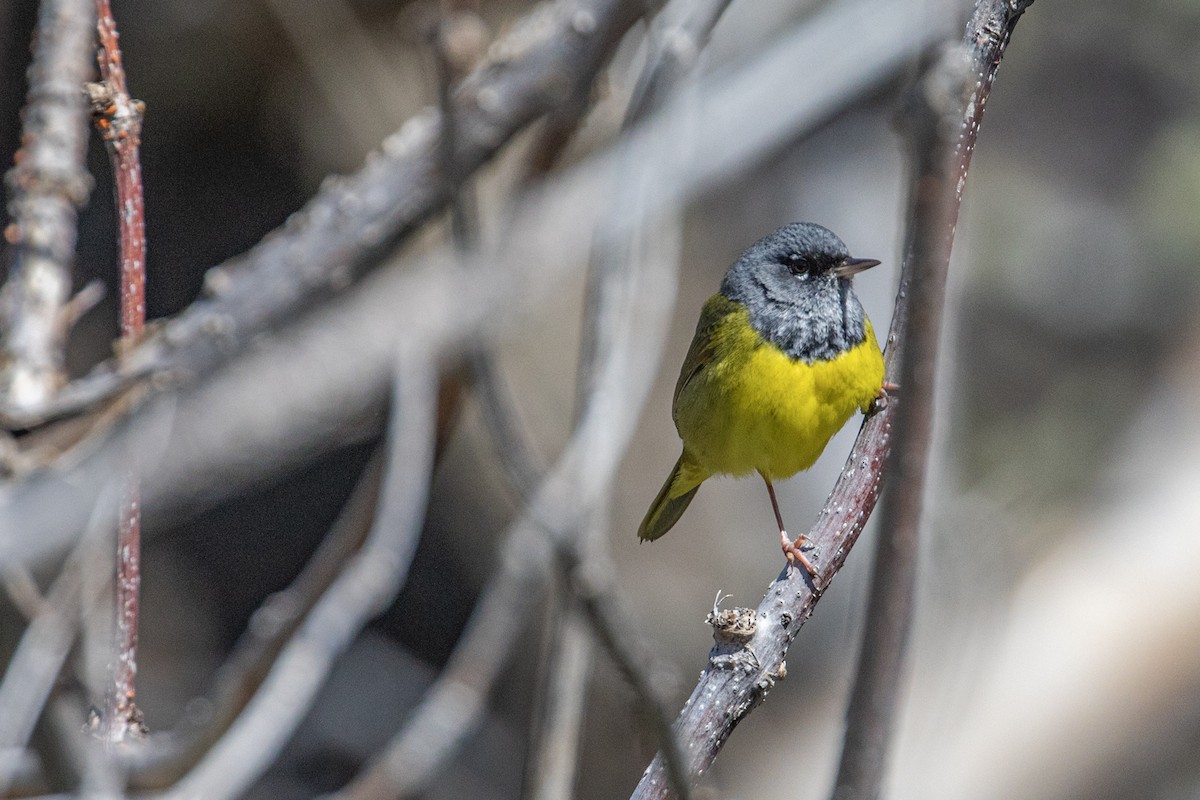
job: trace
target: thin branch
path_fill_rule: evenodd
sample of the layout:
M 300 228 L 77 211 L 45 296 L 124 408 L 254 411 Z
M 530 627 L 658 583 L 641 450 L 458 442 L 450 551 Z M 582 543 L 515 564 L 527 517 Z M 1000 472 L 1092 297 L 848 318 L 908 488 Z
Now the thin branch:
M 144 201 L 139 149 L 144 104 L 129 96 L 116 25 L 108 0 L 95 0 L 100 47 L 97 55 L 101 82 L 88 85 L 95 124 L 105 142 L 113 169 L 119 225 L 120 257 L 120 351 L 123 356 L 142 338 L 145 325 L 145 256 Z M 146 732 L 135 698 L 141 574 L 140 570 L 141 528 L 140 491 L 135 469 L 131 468 L 119 510 L 117 545 L 116 616 L 112 685 L 104 719 L 103 734 L 110 742 L 122 742 L 131 737 L 141 738 Z
M 899 351 L 902 355 L 899 379 L 901 401 L 896 411 L 893 451 L 888 464 L 889 481 L 881 514 L 858 669 L 850 698 L 841 761 L 832 796 L 840 800 L 874 799 L 881 794 L 912 617 L 919 543 L 918 533 L 932 427 L 936 355 L 941 323 L 946 276 L 961 194 L 955 193 L 955 179 L 965 176 L 965 166 L 956 173 L 953 147 L 962 126 L 979 123 L 962 119 L 975 74 L 962 46 L 945 47 L 912 92 L 912 98 L 901 118 L 911 149 L 910 210 L 905 247 L 908 281 L 909 322 Z M 985 100 L 991 82 L 978 92 Z
M 0 300 L 3 340 L 0 345 L 0 404 L 22 413 L 47 404 L 62 384 L 66 333 L 71 321 L 65 310 L 69 302 L 77 229 L 77 213 L 90 194 L 91 182 L 84 165 L 87 137 L 87 104 L 79 88 L 91 75 L 91 47 L 94 16 L 89 0 L 48 0 L 41 4 L 32 62 L 28 72 L 29 92 L 23 115 L 22 146 L 6 179 L 10 194 L 8 210 L 13 219 L 3 233 L 11 249 L 9 275 Z
M 862 5 L 832 5 L 829 18 L 815 18 L 741 69 L 706 80 L 697 91 L 694 157 L 682 165 L 656 160 L 657 136 L 673 130 L 672 109 L 630 132 L 617 149 L 593 157 L 524 200 L 509 226 L 510 240 L 466 276 L 444 252 L 426 259 L 422 269 L 380 273 L 347 291 L 347 296 L 195 385 L 144 403 L 64 469 L 40 471 L 0 487 L 0 564 L 37 559 L 65 549 L 82 523 L 80 507 L 91 507 L 104 480 L 118 468 L 125 452 L 155 452 L 153 469 L 141 468 L 144 518 L 186 513 L 234 494 L 249 483 L 280 474 L 345 441 L 346 427 L 376 414 L 386 394 L 386 375 L 397 336 L 394 321 L 401 314 L 417 338 L 440 358 L 461 351 L 469 338 L 548 294 L 573 264 L 568 254 L 587 248 L 597 210 L 608 206 L 613 171 L 626 159 L 640 164 L 655 193 L 645 201 L 646 214 L 685 202 L 735 172 L 892 75 L 939 31 L 939 18 L 900 0 L 866 2 L 885 29 L 863 39 L 864 48 L 847 49 L 839 44 L 861 27 Z M 171 447 L 161 447 L 164 435 L 184 423 L 190 435 L 173 437 Z M 790 79 L 799 68 L 815 82 L 802 90 Z M 765 84 L 793 94 L 782 98 L 759 90 Z M 629 228 L 641 222 L 628 213 L 616 221 Z M 231 318 L 209 319 L 215 331 L 225 329 Z M 271 403 L 262 402 L 263 386 L 271 387 Z
M 144 103 L 129 96 L 115 21 L 108 0 L 95 0 L 100 44 L 98 59 L 101 83 L 88 85 L 95 120 L 109 152 L 114 172 L 120 229 L 121 333 L 126 349 L 132 347 L 142 335 L 145 323 L 145 241 L 143 188 L 139 151 Z
M 216 800 L 241 795 L 273 761 L 304 717 L 337 657 L 346 649 L 369 619 L 390 605 L 403 584 L 418 540 L 427 497 L 432 464 L 436 413 L 436 375 L 430 362 L 415 350 L 403 346 L 395 362 L 389 426 L 389 451 L 378 511 L 366 543 L 323 595 L 273 665 L 267 679 L 237 721 L 190 773 L 163 795 L 163 799 L 204 797 Z
M 910 391 L 915 390 L 914 407 L 908 413 L 929 413 L 932 388 L 901 385 L 903 403 L 889 403 L 865 421 L 840 477 L 808 536 L 820 552 L 833 554 L 820 562 L 811 583 L 803 570 L 785 569 L 775 581 L 757 610 L 739 609 L 713 616 L 715 645 L 706 668 L 675 726 L 689 753 L 691 774 L 698 779 L 712 762 L 736 725 L 763 700 L 776 681 L 786 674 L 784 658 L 791 643 L 847 557 L 875 505 L 887 465 L 897 407 L 904 408 Z M 966 35 L 966 59 L 959 55 L 949 76 L 940 73 L 939 93 L 954 98 L 957 142 L 951 181 L 922 182 L 914 187 L 914 211 L 888 343 L 887 380 L 897 381 L 911 316 L 919 345 L 929 348 L 901 373 L 910 381 L 932 381 L 932 354 L 936 349 L 942 290 L 963 184 L 988 91 L 1013 27 L 1029 2 L 1010 4 L 994 0 L 979 3 Z M 912 448 L 901 454 L 907 479 L 921 482 L 929 419 L 910 427 L 905 444 Z M 656 756 L 632 797 L 640 799 L 667 797 L 661 760 Z M 910 497 L 896 524 L 907 525 L 898 546 L 912 547 L 920 500 Z M 899 653 L 906 627 L 905 610 L 898 612 L 899 623 L 883 629 L 892 654 Z M 867 784 L 854 784 L 848 797 L 873 797 Z M 905 601 L 910 574 L 900 577 L 896 597 Z M 915 284 L 922 300 L 937 307 L 912 307 Z M 930 103 L 938 112 L 932 124 L 944 124 L 944 104 Z M 886 736 L 868 738 L 868 747 L 884 748 Z M 877 749 L 870 754 L 881 770 L 883 752 Z M 890 728 L 890 711 L 874 718 Z M 899 663 L 893 663 L 889 681 L 895 681 Z M 969 98 L 963 88 L 975 88 Z M 894 695 L 894 685 L 883 693 Z

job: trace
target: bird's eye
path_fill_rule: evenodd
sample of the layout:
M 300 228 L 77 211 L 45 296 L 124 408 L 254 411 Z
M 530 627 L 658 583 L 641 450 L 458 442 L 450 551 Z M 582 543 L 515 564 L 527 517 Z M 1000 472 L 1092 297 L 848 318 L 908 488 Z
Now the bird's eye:
M 799 275 L 806 274 L 809 270 L 809 264 L 807 259 L 802 255 L 798 253 L 789 253 L 785 258 L 788 267 L 792 274 Z

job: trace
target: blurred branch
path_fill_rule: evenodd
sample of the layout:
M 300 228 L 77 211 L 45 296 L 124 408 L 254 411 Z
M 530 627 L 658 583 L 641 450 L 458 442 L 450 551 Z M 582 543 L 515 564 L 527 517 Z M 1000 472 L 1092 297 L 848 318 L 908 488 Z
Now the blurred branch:
M 954 724 L 939 727 L 912 755 L 896 764 L 896 776 L 888 781 L 897 800 L 1127 798 L 1196 796 L 1195 769 L 1200 700 L 1200 584 L 1195 578 L 1200 559 L 1200 538 L 1196 534 L 1196 487 L 1200 482 L 1200 426 L 1180 422 L 1191 418 L 1200 381 L 1200 330 L 1194 320 L 1178 336 L 1171 363 L 1147 388 L 1133 424 L 1120 434 L 1094 491 L 1075 505 L 1076 513 L 1059 524 L 1066 529 L 1044 553 L 1024 565 L 1014 590 L 974 624 L 988 635 L 972 647 L 970 694 L 946 701 L 954 657 L 966 649 L 962 636 L 941 630 L 933 664 L 914 681 L 914 705 L 951 713 Z M 1114 592 L 1105 577 L 1117 574 L 1137 591 Z
M 493 440 L 498 458 L 517 495 L 524 501 L 528 501 L 537 487 L 545 468 L 523 426 L 492 353 L 484 342 L 478 341 L 471 346 L 466 358 L 474 391 L 479 401 L 484 421 Z M 467 257 L 479 249 L 478 213 L 475 192 L 455 166 L 454 155 L 457 148 L 458 122 L 452 94 L 456 67 L 449 38 L 475 17 L 464 12 L 451 13 L 443 3 L 440 17 L 431 37 L 438 82 L 438 100 L 443 123 L 439 144 L 445 173 L 454 193 L 450 203 L 451 231 L 455 248 L 460 257 Z
M 281 335 L 204 380 L 146 402 L 67 464 L 0 486 L 0 564 L 43 557 L 66 547 L 82 523 L 80 508 L 88 508 L 126 451 L 155 454 L 140 466 L 144 517 L 184 513 L 228 497 L 251 482 L 278 475 L 344 441 L 347 426 L 376 414 L 386 393 L 386 377 L 398 335 L 394 320 L 406 319 L 405 339 L 426 346 L 432 358 L 459 352 L 471 336 L 546 295 L 573 264 L 567 255 L 587 248 L 598 209 L 608 207 L 612 174 L 626 158 L 643 166 L 643 178 L 653 189 L 639 217 L 692 199 L 887 78 L 939 31 L 940 16 L 925 17 L 902 0 L 871 2 L 882 28 L 865 31 L 861 49 L 841 46 L 862 18 L 858 4 L 832 6 L 827 16 L 814 18 L 742 69 L 709 79 L 697 91 L 694 155 L 685 165 L 654 158 L 657 137 L 672 129 L 672 107 L 630 132 L 614 150 L 596 156 L 524 199 L 513 214 L 508 241 L 468 273 L 457 269 L 452 258 L 442 253 L 426 259 L 424 269 L 379 272 Z M 614 237 L 640 223 L 629 210 L 616 209 Z M 793 77 L 797 69 L 812 77 L 813 85 L 800 88 Z M 162 446 L 167 434 L 183 424 L 189 435 L 173 431 L 170 448 Z
M 91 0 L 47 0 L 41 4 L 31 66 L 28 71 L 29 91 L 23 115 L 22 146 L 7 177 L 11 222 L 5 230 L 5 239 L 10 246 L 10 271 L 0 299 L 0 348 L 0 405 L 22 415 L 47 403 L 63 383 L 65 337 L 71 321 L 66 309 L 71 288 L 78 210 L 88 199 L 92 183 L 84 165 L 87 137 L 87 105 L 80 88 L 90 75 L 94 18 Z
M 973 75 L 963 48 L 944 48 L 913 89 L 911 101 L 899 120 L 908 135 L 912 159 L 905 264 L 909 318 L 898 347 L 900 398 L 895 414 L 894 446 L 887 467 L 889 481 L 879 527 L 857 674 L 850 698 L 841 762 L 833 794 L 839 800 L 880 797 L 913 609 L 921 502 L 932 427 L 935 368 L 945 284 L 958 205 L 952 183 L 953 146 Z
M 7 796 L 6 792 L 17 783 L 29 783 L 30 777 L 24 749 L 35 729 L 79 632 L 80 619 L 85 611 L 101 599 L 97 589 L 107 584 L 85 580 L 85 571 L 94 568 L 98 548 L 108 551 L 111 544 L 111 521 L 94 513 L 86 532 L 67 559 L 45 596 L 37 598 L 37 608 L 7 664 L 0 687 L 0 796 Z M 77 717 L 73 728 L 77 729 L 81 718 Z
M 852 549 L 879 497 L 896 419 L 907 426 L 896 463 L 904 499 L 893 507 L 894 537 L 877 559 L 876 570 L 900 572 L 887 578 L 870 611 L 882 617 L 869 619 L 864 661 L 864 688 L 856 692 L 837 797 L 874 797 L 878 789 L 895 693 L 911 601 L 912 571 L 932 402 L 932 373 L 940 322 L 944 282 L 962 188 L 986 98 L 1012 28 L 1028 3 L 1011 5 L 999 0 L 979 3 L 961 49 L 941 61 L 924 91 L 932 90 L 916 137 L 928 158 L 916 165 L 911 224 L 887 349 L 887 380 L 901 380 L 902 403 L 890 402 L 865 421 L 840 476 L 808 537 L 821 552 L 832 553 L 809 582 L 803 570 L 784 569 L 756 611 L 737 609 L 734 616 L 742 627 L 733 634 L 723 624 L 730 616 L 713 614 L 715 645 L 707 667 L 675 725 L 690 754 L 690 770 L 697 778 L 712 763 L 735 726 L 763 700 L 776 681 L 786 674 L 784 658 L 789 646 Z M 666 797 L 661 758 L 656 757 L 632 797 L 641 799 Z M 944 138 L 947 117 L 951 120 L 950 137 L 958 142 L 952 155 Z M 918 347 L 911 360 L 902 348 Z M 863 711 L 863 701 L 882 704 Z M 965 92 L 976 79 L 975 95 Z
M 690 796 L 683 759 L 670 726 L 671 714 L 665 693 L 650 676 L 651 661 L 616 590 L 607 541 L 607 516 L 597 509 L 591 512 L 576 536 L 555 538 L 557 562 L 566 575 L 566 584 L 578 602 L 569 603 L 560 627 L 562 639 L 549 664 L 549 692 L 535 742 L 533 759 L 542 766 L 530 795 L 536 800 L 553 800 L 570 796 L 576 764 L 582 707 L 591 670 L 591 643 L 585 639 L 585 623 L 617 665 L 652 722 L 666 761 L 669 778 L 680 800 Z M 631 236 L 618 240 L 598 236 L 593 243 L 585 291 L 580 358 L 576 381 L 577 417 L 583 413 L 597 389 L 598 365 L 627 304 L 631 276 L 659 261 L 678 265 L 682 224 L 680 208 L 662 208 L 657 215 L 647 215 Z M 650 23 L 649 53 L 621 127 L 626 132 L 661 108 L 696 63 L 730 0 L 709 0 L 705 2 L 670 2 Z M 639 179 L 640 165 L 630 162 L 620 165 L 613 185 L 614 207 L 639 210 L 654 190 Z M 695 97 L 681 100 L 675 136 L 663 144 L 659 157 L 685 159 L 694 139 Z M 601 230 L 614 224 L 601 221 Z
M 46 706 L 79 633 L 81 619 L 103 598 L 108 580 L 91 580 L 97 563 L 107 564 L 111 545 L 111 520 L 94 513 L 85 533 L 67 559 L 44 597 L 36 598 L 37 608 L 7 664 L 0 687 L 0 797 L 13 788 L 25 789 L 36 780 L 39 770 L 30 768 L 25 749 Z M 84 716 L 77 712 L 69 731 L 75 735 Z M 108 491 L 115 494 L 118 488 L 115 481 Z
M 166 788 L 196 764 L 207 750 L 218 741 L 245 708 L 270 673 L 271 666 L 309 613 L 359 549 L 368 535 L 378 506 L 383 466 L 382 453 L 376 452 L 365 467 L 354 491 L 328 533 L 301 572 L 287 588 L 273 594 L 254 612 L 232 652 L 216 674 L 213 687 L 208 693 L 213 708 L 203 721 L 175 732 L 153 736 L 135 753 L 130 765 L 130 781 L 133 788 L 142 790 Z
M 585 367 L 594 373 L 568 446 L 505 541 L 499 572 L 486 587 L 445 669 L 407 724 L 369 768 L 338 796 L 347 800 L 412 796 L 426 788 L 480 718 L 490 689 L 512 651 L 547 581 L 552 549 L 569 554 L 573 565 L 581 560 L 578 539 L 610 492 L 612 477 L 632 433 L 660 355 L 671 304 L 677 258 L 647 258 L 638 270 L 632 257 L 610 273 L 611 292 L 600 305 L 598 323 L 609 346 Z M 633 168 L 653 153 L 658 163 L 670 166 L 681 154 L 666 148 L 681 119 L 678 114 L 650 134 L 645 149 L 620 155 L 616 168 L 603 168 L 588 193 L 611 196 L 612 174 L 637 176 L 635 194 L 646 193 L 639 203 L 620 205 L 629 220 L 606 214 L 599 234 L 603 243 L 617 242 L 650 221 L 640 212 L 655 205 L 657 181 Z M 594 203 L 568 202 L 547 191 L 545 206 L 537 214 L 516 216 L 549 233 L 569 253 L 568 232 L 582 237 L 588 231 L 547 216 L 555 209 L 568 207 L 586 212 Z M 516 248 L 524 260 L 531 256 L 529 248 Z M 635 671 L 640 664 L 631 660 L 625 664 Z M 568 683 L 566 692 L 578 694 Z M 645 681 L 635 686 L 645 691 Z
M 485 706 L 487 694 L 518 641 L 545 586 L 551 566 L 552 547 L 565 547 L 610 490 L 614 473 L 629 442 L 657 366 L 672 298 L 674 261 L 656 262 L 628 288 L 623 314 L 616 318 L 610 347 L 597 367 L 601 375 L 568 445 L 505 540 L 498 572 L 483 591 L 448 663 L 404 729 L 397 733 L 381 755 L 339 797 L 349 800 L 414 796 L 426 788 L 477 722 Z M 548 197 L 549 204 L 530 218 L 539 229 L 550 220 L 546 215 L 560 204 Z M 557 242 L 567 229 L 549 223 Z M 585 232 L 572 230 L 571 241 L 577 245 Z M 523 259 L 531 253 L 521 247 Z
M 488 693 L 505 664 L 540 595 L 549 558 L 545 537 L 525 518 L 507 535 L 497 573 L 480 595 L 471 616 L 443 670 L 407 722 L 383 750 L 353 782 L 335 796 L 339 800 L 366 800 L 415 796 L 428 786 L 444 763 L 451 758 L 483 713 Z
M 911 147 L 910 215 L 905 252 L 909 283 L 909 325 L 904 338 L 900 378 L 902 400 L 896 412 L 895 451 L 889 463 L 891 477 L 877 542 L 858 669 L 847 712 L 847 728 L 833 796 L 839 800 L 872 799 L 881 795 L 913 609 L 921 511 L 933 422 L 937 348 L 942 318 L 946 277 L 967 174 L 988 96 L 1014 27 L 1032 0 L 1013 2 L 990 0 L 978 3 L 961 46 L 943 49 L 916 90 L 901 120 Z
M 404 582 L 419 537 L 431 472 L 436 420 L 436 373 L 420 349 L 402 346 L 394 362 L 387 464 L 380 491 L 378 512 L 365 543 L 326 590 L 275 661 L 265 681 L 234 724 L 193 769 L 163 795 L 163 799 L 204 797 L 214 800 L 241 795 L 275 759 L 306 713 L 336 658 L 346 649 L 369 619 L 391 604 Z
M 105 364 L 39 409 L 0 407 L 0 418 L 10 426 L 31 425 L 47 418 L 80 411 L 113 394 L 132 379 L 158 372 L 180 378 L 207 373 L 254 340 L 344 287 L 351 278 L 374 265 L 449 201 L 454 188 L 442 169 L 438 145 L 439 116 L 433 112 L 413 118 L 387 140 L 355 176 L 327 179 L 320 192 L 284 225 L 246 253 L 210 271 L 205 282 L 210 299 L 198 301 L 116 364 Z M 579 81 L 590 81 L 627 29 L 659 0 L 566 0 L 538 7 L 490 50 L 490 59 L 459 85 L 454 100 L 458 132 L 454 160 L 461 176 L 468 176 L 492 158 L 518 132 L 561 103 Z

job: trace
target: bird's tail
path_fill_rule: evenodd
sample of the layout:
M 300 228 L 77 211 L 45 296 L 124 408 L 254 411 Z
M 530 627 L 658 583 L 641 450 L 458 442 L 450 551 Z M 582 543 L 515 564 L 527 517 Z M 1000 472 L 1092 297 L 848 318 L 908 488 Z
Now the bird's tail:
M 652 541 L 662 536 L 675 525 L 695 495 L 701 483 L 708 475 L 688 458 L 686 450 L 680 457 L 649 509 L 639 528 L 638 535 L 642 541 Z

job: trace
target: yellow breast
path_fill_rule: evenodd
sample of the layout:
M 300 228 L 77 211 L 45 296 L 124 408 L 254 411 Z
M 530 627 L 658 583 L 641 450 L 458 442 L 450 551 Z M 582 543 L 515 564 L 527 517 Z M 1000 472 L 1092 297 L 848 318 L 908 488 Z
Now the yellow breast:
M 739 305 L 711 329 L 711 355 L 704 367 L 679 388 L 674 411 L 675 421 L 689 459 L 699 471 L 739 475 L 758 470 L 771 479 L 784 478 L 812 466 L 832 437 L 857 409 L 865 412 L 880 391 L 884 374 L 883 359 L 870 320 L 866 321 L 864 342 L 832 359 L 808 363 L 793 359 L 765 340 L 750 326 L 748 312 Z

